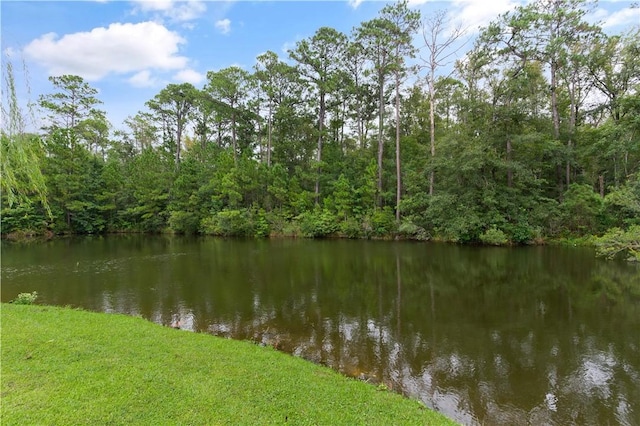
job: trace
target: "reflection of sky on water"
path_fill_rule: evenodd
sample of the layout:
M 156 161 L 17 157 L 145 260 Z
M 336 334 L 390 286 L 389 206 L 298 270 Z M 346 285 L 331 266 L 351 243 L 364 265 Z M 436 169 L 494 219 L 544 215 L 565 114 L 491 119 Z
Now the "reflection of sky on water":
M 208 332 L 215 335 L 249 340 L 289 352 L 296 356 L 333 367 L 345 374 L 373 383 L 383 383 L 391 389 L 419 399 L 429 407 L 436 409 L 465 425 L 495 424 L 531 424 L 560 425 L 568 423 L 598 424 L 597 418 L 589 419 L 589 406 L 594 400 L 609 401 L 613 406 L 617 423 L 631 425 L 636 412 L 624 395 L 613 390 L 616 368 L 638 385 L 640 373 L 628 363 L 619 364 L 614 353 L 595 349 L 596 341 L 575 334 L 569 338 L 574 346 L 584 348 L 589 352 L 582 355 L 574 369 L 562 376 L 553 362 L 548 363 L 545 370 L 547 391 L 539 394 L 537 402 L 528 409 L 508 403 L 500 403 L 503 392 L 518 392 L 509 383 L 514 366 L 501 352 L 492 353 L 489 364 L 483 363 L 466 354 L 443 347 L 435 347 L 420 333 L 413 335 L 411 348 L 396 340 L 393 321 L 353 318 L 342 314 L 334 319 L 320 316 L 311 320 L 305 311 L 318 297 L 311 294 L 309 301 L 297 300 L 291 305 L 300 311 L 297 315 L 298 321 L 312 323 L 311 332 L 307 334 L 292 334 L 279 322 L 277 308 L 266 306 L 259 293 L 252 294 L 253 317 L 247 319 L 237 315 L 226 320 L 221 318 L 209 323 L 205 330 L 197 328 L 196 314 L 187 304 L 180 302 L 168 312 L 161 302 L 154 303 L 155 309 L 149 320 L 168 326 L 178 323 L 183 330 Z M 533 369 L 536 362 L 536 335 L 531 331 L 520 337 L 512 336 L 505 339 L 504 332 L 493 330 L 487 333 L 488 342 L 495 348 L 503 347 L 505 342 L 515 355 L 520 369 Z M 132 315 L 140 315 L 128 291 L 117 294 L 103 292 L 100 309 L 107 312 L 125 312 Z M 546 349 L 549 359 L 559 361 L 564 352 L 556 343 Z M 493 380 L 474 381 L 480 371 L 490 367 Z M 433 356 L 426 359 L 417 371 L 410 366 L 425 352 L 431 352 Z M 477 415 L 473 400 L 483 403 L 484 413 L 480 419 Z M 385 367 L 381 369 L 370 366 L 370 358 L 384 361 Z M 450 382 L 468 383 L 463 387 L 450 386 Z M 370 354 L 363 357 L 362 347 L 369 347 Z M 558 416 L 559 409 L 573 414 Z M 453 344 L 445 336 L 441 343 Z
M 477 383 L 477 389 L 471 389 L 472 385 L 458 389 L 442 382 L 442 376 L 449 381 L 470 381 L 482 367 L 477 361 L 462 353 L 441 351 L 415 372 L 410 366 L 412 362 L 406 359 L 412 353 L 394 338 L 391 328 L 369 319 L 362 325 L 359 319 L 342 316 L 336 321 L 322 317 L 315 325 L 315 330 L 306 336 L 295 335 L 279 329 L 275 322 L 276 312 L 261 308 L 262 315 L 246 320 L 235 318 L 210 324 L 207 331 L 220 336 L 246 339 L 288 351 L 296 356 L 331 366 L 346 374 L 374 383 L 384 383 L 390 388 L 420 399 L 429 407 L 434 408 L 467 425 L 483 424 L 564 424 L 568 420 L 588 424 L 598 424 L 581 418 L 558 418 L 558 408 L 564 404 L 572 404 L 572 411 L 581 410 L 594 398 L 607 400 L 613 397 L 611 386 L 617 364 L 613 353 L 598 351 L 583 356 L 578 366 L 565 377 L 558 377 L 557 365 L 551 364 L 547 367 L 546 379 L 549 391 L 539 394 L 539 401 L 529 409 L 500 403 L 500 381 L 508 381 L 512 367 L 502 354 L 497 353 L 492 356 L 491 367 L 495 374 L 493 382 L 483 381 Z M 361 345 L 371 346 L 372 357 L 385 357 L 388 367 L 384 368 L 380 378 L 379 371 L 367 369 L 361 362 Z M 171 317 L 173 321 L 179 320 L 181 329 L 196 331 L 193 312 L 184 306 L 177 309 Z M 619 394 L 615 403 L 616 418 L 623 424 L 628 424 L 632 411 L 628 402 Z M 510 341 L 518 348 L 516 352 L 524 356 L 534 353 L 532 337 L 529 333 L 521 342 Z M 474 407 L 468 402 L 474 399 L 468 392 L 477 393 L 486 406 L 483 418 L 476 417 Z M 490 334 L 492 342 L 500 343 L 503 339 L 496 330 Z M 166 316 L 158 312 L 151 319 L 161 323 L 166 322 Z M 554 357 L 558 350 L 556 346 L 548 350 Z M 628 372 L 637 377 L 637 371 L 627 366 Z M 254 307 L 260 308 L 259 300 L 254 298 Z M 520 365 L 529 366 L 533 361 L 527 360 Z M 113 309 L 105 304 L 104 310 Z M 572 402 L 565 401 L 570 395 Z

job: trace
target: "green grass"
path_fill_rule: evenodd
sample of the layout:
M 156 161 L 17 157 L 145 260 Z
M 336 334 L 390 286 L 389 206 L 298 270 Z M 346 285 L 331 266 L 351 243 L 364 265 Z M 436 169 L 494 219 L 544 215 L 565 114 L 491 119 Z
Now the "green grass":
M 236 341 L 163 327 L 138 318 L 123 315 L 95 313 L 58 307 L 1 304 L 1 425 L 65 425 L 80 424 L 103 425 L 216 425 L 307 424 L 330 425 L 389 425 L 412 424 L 446 425 L 454 423 L 417 402 L 344 376 L 301 359 L 247 342 Z

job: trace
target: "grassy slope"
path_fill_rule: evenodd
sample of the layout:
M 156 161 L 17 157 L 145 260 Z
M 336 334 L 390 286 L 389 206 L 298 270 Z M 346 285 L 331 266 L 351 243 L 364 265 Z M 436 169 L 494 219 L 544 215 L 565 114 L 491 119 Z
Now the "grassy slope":
M 448 420 L 413 401 L 352 379 L 348 379 L 331 370 L 279 352 L 252 344 L 166 328 L 135 317 L 101 314 L 54 307 L 7 305 L 1 306 L 1 380 L 2 404 L 0 421 L 2 425 L 58 424 L 140 424 L 144 425 L 177 424 L 201 425 L 222 424 L 349 424 L 386 425 L 409 424 L 454 424 Z

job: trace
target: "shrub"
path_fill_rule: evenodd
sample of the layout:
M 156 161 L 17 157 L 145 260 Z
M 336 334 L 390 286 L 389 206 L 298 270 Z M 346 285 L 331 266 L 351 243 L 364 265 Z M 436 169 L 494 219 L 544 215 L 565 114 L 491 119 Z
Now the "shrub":
M 338 229 L 336 218 L 329 210 L 316 208 L 313 212 L 306 212 L 298 216 L 298 220 L 300 224 L 300 228 L 303 236 L 312 238 L 317 237 L 323 237 L 335 233 Z
M 172 230 L 177 233 L 186 234 L 193 234 L 197 233 L 199 221 L 197 216 L 193 212 L 177 211 L 172 211 L 169 220 L 169 225 Z
M 270 233 L 270 224 L 263 209 L 250 209 L 230 210 L 219 211 L 212 216 L 203 219 L 200 223 L 200 228 L 202 233 L 210 235 L 229 237 L 267 237 Z
M 508 223 L 503 226 L 505 233 L 510 236 L 509 240 L 515 243 L 520 244 L 525 244 L 531 241 L 534 237 L 536 230 L 531 227 L 526 221 L 523 221 L 513 224 Z
M 500 246 L 498 245 L 506 245 L 509 241 L 506 235 L 502 230 L 498 229 L 495 226 L 490 228 L 483 233 L 479 237 L 483 244 Z
M 582 235 L 596 232 L 603 207 L 603 202 L 599 195 L 595 193 L 589 185 L 575 184 L 571 184 L 565 194 L 565 198 L 561 208 L 562 225 L 570 232 Z
M 630 182 L 623 186 L 615 189 L 604 198 L 604 206 L 608 221 L 608 225 L 615 227 L 625 227 L 635 225 L 640 225 L 640 179 L 637 179 L 635 183 Z
M 261 238 L 268 237 L 270 234 L 271 228 L 266 213 L 264 209 L 255 209 L 250 212 L 250 220 L 252 224 L 253 232 L 253 236 Z
M 360 222 L 354 218 L 349 218 L 340 224 L 340 233 L 344 236 L 348 238 L 357 238 L 361 236 L 362 231 Z
M 240 210 L 223 210 L 210 217 L 203 219 L 201 223 L 201 229 L 203 233 L 218 236 L 223 236 L 227 237 L 232 236 L 249 236 L 253 234 L 252 230 L 247 219 L 246 211 Z
M 31 293 L 20 293 L 15 299 L 11 301 L 11 303 L 21 305 L 30 305 L 34 304 L 36 299 L 37 299 L 37 292 L 35 291 Z
M 395 215 L 390 207 L 386 206 L 381 210 L 379 209 L 373 212 L 369 220 L 365 220 L 365 229 L 370 232 L 371 235 L 380 237 L 394 233 L 396 229 Z
M 619 255 L 625 255 L 628 261 L 640 261 L 640 225 L 634 225 L 626 231 L 619 228 L 615 228 L 611 229 L 601 237 L 596 239 L 595 243 L 598 256 L 612 259 Z
M 430 237 L 429 233 L 423 228 L 415 224 L 411 221 L 405 221 L 400 224 L 398 231 L 399 234 L 406 238 L 413 239 L 421 241 L 429 241 Z

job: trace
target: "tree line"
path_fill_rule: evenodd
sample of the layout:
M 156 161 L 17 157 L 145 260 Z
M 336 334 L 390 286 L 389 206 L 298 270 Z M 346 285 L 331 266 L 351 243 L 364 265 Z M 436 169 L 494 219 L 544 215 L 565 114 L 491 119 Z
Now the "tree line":
M 167 232 L 229 236 L 399 237 L 494 244 L 537 242 L 550 238 L 600 234 L 610 229 L 627 230 L 640 224 L 640 33 L 637 27 L 618 35 L 606 35 L 600 26 L 586 22 L 585 17 L 593 3 L 582 0 L 538 0 L 502 15 L 482 30 L 460 60 L 452 60 L 465 32 L 452 26 L 444 10 L 423 18 L 403 1 L 383 7 L 376 18 L 360 24 L 349 35 L 325 26 L 295 45 L 283 59 L 271 50 L 259 56 L 251 71 L 234 66 L 207 73 L 206 83 L 200 89 L 189 83 L 167 85 L 145 104 L 145 109 L 125 120 L 126 130 L 113 131 L 94 88 L 77 75 L 50 76 L 54 91 L 38 98 L 44 126 L 40 135 L 26 132 L 12 77 L 7 79 L 8 102 L 3 105 L 2 154 L 2 233 L 45 233 Z

